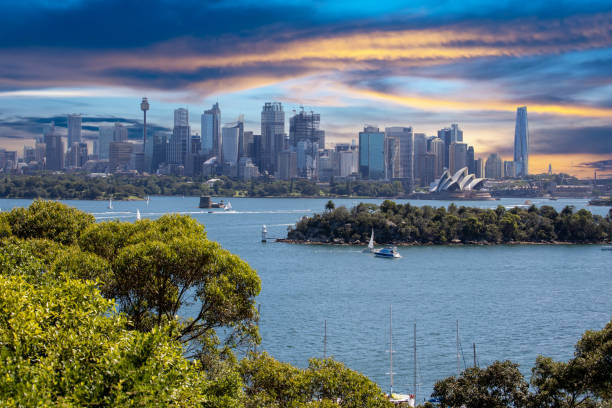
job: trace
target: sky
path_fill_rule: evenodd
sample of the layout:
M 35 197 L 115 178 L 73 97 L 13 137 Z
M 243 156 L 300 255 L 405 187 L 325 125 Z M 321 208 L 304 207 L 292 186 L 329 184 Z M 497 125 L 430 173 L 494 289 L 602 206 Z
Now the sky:
M 218 100 L 225 123 L 245 114 L 245 128 L 259 134 L 261 106 L 267 101 L 281 101 L 288 117 L 301 107 L 320 113 L 327 143 L 350 142 L 366 124 L 379 126 L 412 126 L 415 131 L 435 136 L 437 130 L 457 122 L 464 131 L 464 142 L 474 145 L 477 158 L 498 151 L 506 161 L 512 159 L 516 107 L 527 106 L 530 132 L 530 173 L 544 172 L 549 167 L 581 177 L 612 175 L 612 1 L 559 1 L 419 0 L 407 1 L 313 0 L 180 0 L 1 0 L 0 5 L 0 148 L 21 150 L 24 144 L 32 145 L 46 122 L 75 112 L 85 115 L 84 133 L 94 135 L 99 124 L 120 121 L 136 126 L 141 119 L 140 98 L 148 96 L 151 107 L 147 119 L 158 131 L 172 127 L 173 108 L 188 107 L 193 131 L 200 131 L 200 114 Z

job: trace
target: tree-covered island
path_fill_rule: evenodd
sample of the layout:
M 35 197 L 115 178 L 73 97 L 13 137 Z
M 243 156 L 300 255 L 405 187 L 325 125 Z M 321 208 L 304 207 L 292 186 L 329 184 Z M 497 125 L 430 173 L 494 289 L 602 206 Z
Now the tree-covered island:
M 295 226 L 289 228 L 286 242 L 345 244 L 366 244 L 373 229 L 376 242 L 380 244 L 409 245 L 448 244 L 452 243 L 475 244 L 531 243 L 606 243 L 612 241 L 612 211 L 605 217 L 595 215 L 584 209 L 576 211 L 568 206 L 559 212 L 550 206 L 505 209 L 502 205 L 493 210 L 452 205 L 447 208 L 426 206 L 420 207 L 409 204 L 399 204 L 386 199 L 380 206 L 363 202 L 349 210 L 343 206 L 336 208 L 331 201 L 327 203 L 325 212 L 301 219 Z

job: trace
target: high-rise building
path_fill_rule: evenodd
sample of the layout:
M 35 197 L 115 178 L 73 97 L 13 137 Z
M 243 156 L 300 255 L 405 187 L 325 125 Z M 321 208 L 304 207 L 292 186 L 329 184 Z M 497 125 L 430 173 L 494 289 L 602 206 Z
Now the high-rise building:
M 529 135 L 527 113 L 527 106 L 517 108 L 514 145 L 514 161 L 516 164 L 516 177 L 526 177 L 529 173 L 528 159 L 529 153 Z
M 109 148 L 109 165 L 112 171 L 125 170 L 129 168 L 132 160 L 133 147 L 132 143 L 126 142 L 111 142 Z
M 97 152 L 99 160 L 109 160 L 109 149 L 110 143 L 114 141 L 114 126 L 100 126 L 99 129 L 97 148 Z
M 35 161 L 36 161 L 36 150 L 34 147 L 28 146 L 24 146 L 23 155 L 23 160 L 25 163 L 29 163 Z
M 202 146 L 201 150 L 203 155 L 206 157 L 211 157 L 213 156 L 220 157 L 221 153 L 221 114 L 219 104 L 215 103 L 210 110 L 205 110 L 201 117 L 201 138 Z
M 68 146 L 72 146 L 73 143 L 77 142 L 81 142 L 81 137 L 82 119 L 79 114 L 72 114 L 68 116 L 67 126 L 68 136 L 67 140 Z
M 450 127 L 444 128 L 438 131 L 438 137 L 444 141 L 445 145 L 445 151 L 444 166 L 449 169 L 449 162 L 450 158 L 449 153 L 450 145 L 453 143 L 459 143 L 463 141 L 463 131 L 459 128 L 458 124 L 454 123 Z
M 503 173 L 503 162 L 500 156 L 496 153 L 491 153 L 488 157 L 486 161 L 485 168 L 485 178 L 496 179 L 503 178 L 504 174 Z
M 386 137 L 395 141 L 395 143 L 388 143 L 388 146 L 394 148 L 393 155 L 388 153 L 388 157 L 395 162 L 389 167 L 393 169 L 391 174 L 387 173 L 389 178 L 400 178 L 408 181 L 411 187 L 414 180 L 414 137 L 412 127 L 389 127 L 385 129 Z
M 370 126 L 366 126 L 362 132 L 359 132 L 359 174 L 362 179 L 377 180 L 381 180 L 385 178 L 385 134 L 376 127 Z
M 262 148 L 261 146 L 262 159 L 260 165 L 262 171 L 267 171 L 273 175 L 277 169 L 278 154 L 284 150 L 285 130 L 285 116 L 281 102 L 266 102 L 263 107 L 261 113 L 261 136 Z
M 290 119 L 290 145 L 296 150 L 298 157 L 298 177 L 309 178 L 317 178 L 317 173 L 318 151 L 324 148 L 325 142 L 325 132 L 319 129 L 320 119 L 320 115 L 313 112 L 305 112 L 303 108 Z
M 128 129 L 120 123 L 116 122 L 114 125 L 113 132 L 113 141 L 118 142 L 127 142 L 128 138 Z
M 479 158 L 475 160 L 475 171 L 474 173 L 476 178 L 484 178 L 485 176 L 485 163 L 483 159 Z
M 297 153 L 290 150 L 286 150 L 279 153 L 279 168 L 278 175 L 279 179 L 284 180 L 290 180 L 297 177 Z
M 474 148 L 473 146 L 469 146 L 467 150 L 467 161 L 468 173 L 470 174 L 474 174 L 475 172 L 475 155 Z
M 88 160 L 88 147 L 86 143 L 78 142 L 74 142 L 70 148 L 67 154 L 67 163 L 66 167 L 78 168 L 82 168 Z
M 414 177 L 415 183 L 421 186 L 426 185 L 424 176 L 425 170 L 425 156 L 427 153 L 427 144 L 426 135 L 422 133 L 414 133 Z
M 222 128 L 222 164 L 228 164 L 231 166 L 235 166 L 237 164 L 239 157 L 239 153 L 240 131 L 241 128 L 239 123 L 231 123 L 233 124 L 228 124 Z
M 504 177 L 509 178 L 513 178 L 517 176 L 517 169 L 516 162 L 512 161 L 504 161 Z
M 153 149 L 151 165 L 151 171 L 153 172 L 157 171 L 160 166 L 164 163 L 166 163 L 167 157 L 167 153 L 168 137 L 166 133 L 162 132 L 157 132 L 153 138 Z
M 184 166 L 191 151 L 191 136 L 189 122 L 188 110 L 184 108 L 179 108 L 174 111 L 174 125 L 173 130 L 168 147 L 168 158 L 167 162 L 170 164 L 180 165 Z
M 56 134 L 55 135 L 54 123 L 51 123 L 45 130 L 44 136 L 45 150 L 45 168 L 48 170 L 61 170 L 64 166 L 64 148 L 61 136 Z
M 439 137 L 435 137 L 429 141 L 428 146 L 428 152 L 434 155 L 434 167 L 433 165 L 434 177 L 435 179 L 440 178 L 444 170 L 444 161 L 446 156 L 445 151 L 445 144 L 443 140 Z
M 449 150 L 449 168 L 451 174 L 454 174 L 459 170 L 467 166 L 467 144 L 463 143 L 451 143 Z

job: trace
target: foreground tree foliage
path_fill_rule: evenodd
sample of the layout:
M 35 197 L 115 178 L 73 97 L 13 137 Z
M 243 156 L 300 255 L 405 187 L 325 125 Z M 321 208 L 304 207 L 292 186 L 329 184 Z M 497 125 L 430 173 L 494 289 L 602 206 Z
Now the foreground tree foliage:
M 259 341 L 254 300 L 260 289 L 260 281 L 255 271 L 239 258 L 206 239 L 204 228 L 191 218 L 173 215 L 132 223 L 110 222 L 96 224 L 89 215 L 57 203 L 36 201 L 30 207 L 0 214 L 0 407 L 46 406 L 79 407 L 85 406 L 108 407 L 137 406 L 176 407 L 324 407 L 341 406 L 388 406 L 379 388 L 365 377 L 332 360 L 313 361 L 306 371 L 278 362 L 266 355 L 253 354 L 239 363 L 232 352 L 241 346 L 247 347 Z M 188 320 L 180 317 L 184 307 L 196 311 Z M 284 382 L 282 391 L 277 385 L 282 377 L 297 379 Z M 279 401 L 278 392 L 292 396 Z
M 344 207 L 333 208 L 328 204 L 324 213 L 304 218 L 288 230 L 288 239 L 292 240 L 337 243 L 363 243 L 367 241 L 373 228 L 376 241 L 381 244 L 405 243 L 424 244 L 443 244 L 451 242 L 472 243 L 537 242 L 552 242 L 557 241 L 579 243 L 594 243 L 609 242 L 612 238 L 612 212 L 606 217 L 595 215 L 584 209 L 574 212 L 573 207 L 567 207 L 560 212 L 549 206 L 507 209 L 499 205 L 495 210 L 466 207 L 458 207 L 452 204 L 448 208 L 419 207 L 386 200 L 380 206 L 362 203 L 349 210 Z
M 435 383 L 433 396 L 439 399 L 441 407 L 493 407 L 536 408 L 540 407 L 561 408 L 593 407 L 606 408 L 612 407 L 612 320 L 601 331 L 587 331 L 576 345 L 574 357 L 566 362 L 558 362 L 543 356 L 538 357 L 535 365 L 532 369 L 531 388 L 518 369 L 518 365 L 509 361 L 496 362 L 485 368 L 472 367 L 465 370 L 458 378 L 450 377 Z

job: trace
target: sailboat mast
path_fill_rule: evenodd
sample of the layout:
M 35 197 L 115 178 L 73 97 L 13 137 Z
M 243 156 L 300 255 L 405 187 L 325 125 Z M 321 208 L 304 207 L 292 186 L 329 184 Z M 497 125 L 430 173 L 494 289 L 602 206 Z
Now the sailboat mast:
M 417 358 L 416 337 L 416 323 L 414 323 L 413 337 L 414 337 L 413 343 L 414 361 L 414 376 L 413 387 L 415 405 L 416 405 L 417 387 Z
M 390 394 L 393 394 L 393 352 L 392 331 L 392 304 L 390 307 Z
M 474 342 L 473 344 L 473 355 L 474 363 L 474 367 L 477 367 L 476 349 L 476 346 Z
M 456 324 L 456 342 L 457 362 L 457 377 L 461 376 L 460 375 L 460 360 L 459 341 L 459 324 L 457 319 Z
M 327 328 L 326 319 L 324 322 L 324 359 L 326 359 L 326 355 L 327 341 Z

